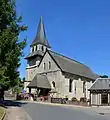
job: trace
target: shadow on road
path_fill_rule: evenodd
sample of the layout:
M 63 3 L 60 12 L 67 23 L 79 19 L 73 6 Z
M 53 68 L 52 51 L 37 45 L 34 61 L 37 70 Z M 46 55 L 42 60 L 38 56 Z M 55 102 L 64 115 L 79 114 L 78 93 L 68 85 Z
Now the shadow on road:
M 21 107 L 26 104 L 28 104 L 26 102 L 22 102 L 13 100 L 5 100 L 2 102 L 0 102 L 0 104 L 2 104 L 6 107 Z

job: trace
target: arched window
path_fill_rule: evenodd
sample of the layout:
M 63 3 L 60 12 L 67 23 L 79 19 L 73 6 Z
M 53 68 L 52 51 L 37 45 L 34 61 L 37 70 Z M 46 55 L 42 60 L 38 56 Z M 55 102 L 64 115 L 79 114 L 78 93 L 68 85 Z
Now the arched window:
M 73 80 L 71 78 L 69 81 L 69 92 L 72 92 L 72 84 Z
M 85 93 L 85 83 L 87 82 L 83 81 L 83 93 Z
M 75 95 L 76 93 L 76 81 L 75 84 L 75 90 L 74 88 L 75 91 Z
M 41 46 L 42 51 L 44 51 L 44 46 Z
M 52 84 L 55 89 L 55 83 L 56 82 L 52 81 Z
M 49 69 L 51 69 L 51 62 L 49 60 Z
M 44 71 L 46 68 L 46 64 L 44 62 Z
M 37 48 L 37 44 L 36 47 L 36 52 L 38 49 Z

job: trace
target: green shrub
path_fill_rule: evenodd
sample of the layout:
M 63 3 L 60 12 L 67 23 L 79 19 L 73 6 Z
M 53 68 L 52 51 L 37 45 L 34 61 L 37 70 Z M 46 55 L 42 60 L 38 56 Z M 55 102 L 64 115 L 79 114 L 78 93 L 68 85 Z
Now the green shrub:
M 87 98 L 83 97 L 81 97 L 80 100 L 80 102 L 87 102 Z
M 77 102 L 78 101 L 76 97 L 74 97 L 70 100 L 73 102 Z

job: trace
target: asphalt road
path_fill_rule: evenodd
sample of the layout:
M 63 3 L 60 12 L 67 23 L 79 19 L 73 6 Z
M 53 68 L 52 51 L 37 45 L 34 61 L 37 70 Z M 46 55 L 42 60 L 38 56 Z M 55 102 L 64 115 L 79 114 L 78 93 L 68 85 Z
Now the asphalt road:
M 110 118 L 109 119 L 103 115 L 100 115 L 95 112 L 92 111 L 87 109 L 85 110 L 81 108 L 68 108 L 57 106 L 46 105 L 35 103 L 30 103 L 26 104 L 22 105 L 22 106 L 28 114 L 32 119 L 33 120 L 109 120 Z

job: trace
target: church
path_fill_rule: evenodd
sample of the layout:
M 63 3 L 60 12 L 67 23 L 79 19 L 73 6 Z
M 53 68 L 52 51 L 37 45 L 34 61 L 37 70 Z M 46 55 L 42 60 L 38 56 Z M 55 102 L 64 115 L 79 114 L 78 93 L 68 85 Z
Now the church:
M 46 35 L 45 29 L 42 17 L 40 17 L 40 20 L 38 26 L 37 32 L 35 38 L 30 46 L 30 51 L 29 55 L 25 58 L 27 60 L 26 75 L 26 79 L 24 84 L 24 88 L 26 91 L 27 92 L 36 93 L 43 96 L 50 95 L 54 97 L 60 98 L 64 98 L 67 97 L 70 99 L 74 97 L 78 99 L 76 100 L 80 100 L 81 97 L 87 97 L 85 98 L 89 99 L 89 92 L 88 90 L 96 79 L 98 78 L 98 75 L 93 72 L 89 67 L 73 59 L 59 53 L 52 51 L 51 46 L 48 41 Z

